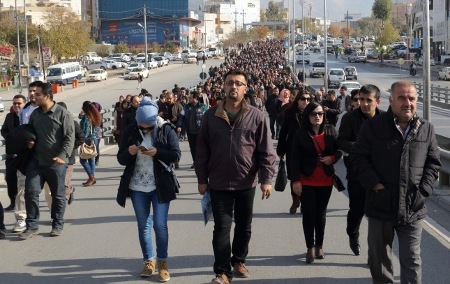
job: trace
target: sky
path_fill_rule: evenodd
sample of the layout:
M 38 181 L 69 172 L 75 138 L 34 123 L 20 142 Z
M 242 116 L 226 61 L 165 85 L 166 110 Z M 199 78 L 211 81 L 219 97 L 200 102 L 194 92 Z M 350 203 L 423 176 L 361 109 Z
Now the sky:
M 329 20 L 334 21 L 344 20 L 344 16 L 347 12 L 347 8 L 350 15 L 351 14 L 361 14 L 362 17 L 368 17 L 371 15 L 371 11 L 374 0 L 327 0 L 327 9 L 328 13 L 327 15 Z M 304 14 L 307 18 L 309 9 L 309 4 L 313 5 L 312 6 L 311 11 L 312 17 L 324 18 L 324 0 L 305 0 L 306 5 L 305 6 Z M 292 0 L 261 0 L 261 9 L 266 9 L 270 1 L 279 2 L 284 1 L 286 8 L 288 1 L 292 4 Z M 296 13 L 296 17 L 301 18 L 301 5 L 299 4 L 301 0 L 294 0 Z

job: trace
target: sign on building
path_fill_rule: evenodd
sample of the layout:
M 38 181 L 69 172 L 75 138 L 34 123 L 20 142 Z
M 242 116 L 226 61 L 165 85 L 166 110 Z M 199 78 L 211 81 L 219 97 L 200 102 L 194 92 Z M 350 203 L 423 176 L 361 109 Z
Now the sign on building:
M 46 63 L 50 63 L 52 60 L 51 51 L 50 47 L 42 47 L 43 61 L 44 62 Z

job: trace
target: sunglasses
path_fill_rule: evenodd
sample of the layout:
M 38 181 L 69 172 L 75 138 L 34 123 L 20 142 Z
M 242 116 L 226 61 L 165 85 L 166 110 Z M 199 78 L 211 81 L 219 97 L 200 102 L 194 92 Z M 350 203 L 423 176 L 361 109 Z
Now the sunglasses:
M 303 101 L 309 101 L 312 99 L 308 97 L 300 97 L 300 100 Z
M 321 117 L 324 115 L 324 112 L 320 111 L 318 112 L 311 112 L 309 115 L 309 116 L 314 117 L 318 116 Z
M 353 102 L 357 102 L 361 99 L 357 98 L 353 98 L 352 100 Z
M 142 131 L 153 131 L 155 127 L 154 125 L 149 127 L 138 126 L 138 128 Z

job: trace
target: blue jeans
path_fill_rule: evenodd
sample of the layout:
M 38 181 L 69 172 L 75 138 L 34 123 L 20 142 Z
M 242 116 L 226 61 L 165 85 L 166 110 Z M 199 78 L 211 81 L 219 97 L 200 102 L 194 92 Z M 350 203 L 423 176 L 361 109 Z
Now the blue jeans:
M 38 165 L 37 161 L 32 158 L 27 167 L 27 171 L 25 185 L 25 206 L 27 214 L 26 223 L 28 229 L 38 229 L 39 213 L 39 195 L 45 182 L 48 183 L 51 193 L 52 198 L 51 217 L 53 220 L 52 227 L 55 228 L 62 229 L 64 225 L 64 216 L 66 204 L 65 183 L 65 177 L 67 164 L 59 165 Z
M 170 203 L 159 203 L 157 190 L 150 192 L 150 193 L 130 190 L 131 199 L 137 220 L 139 239 L 141 248 L 143 255 L 144 261 L 155 259 L 155 256 L 152 241 L 152 234 L 151 229 L 153 224 L 156 241 L 156 256 L 157 260 L 166 260 L 168 256 L 168 229 L 167 222 Z M 153 219 L 150 213 L 151 204 L 153 207 Z
M 94 175 L 95 173 L 95 158 L 85 159 L 80 158 L 80 162 L 84 169 L 88 175 Z M 89 145 L 90 144 L 92 140 L 86 140 L 85 143 Z M 96 138 L 93 139 L 95 145 L 97 145 L 97 143 L 98 139 Z M 97 147 L 97 151 L 98 153 L 98 149 Z

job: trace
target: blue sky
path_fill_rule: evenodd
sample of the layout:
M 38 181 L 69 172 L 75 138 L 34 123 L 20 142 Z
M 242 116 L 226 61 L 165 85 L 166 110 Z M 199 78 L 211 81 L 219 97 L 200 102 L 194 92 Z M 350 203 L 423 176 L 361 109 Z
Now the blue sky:
M 349 14 L 355 13 L 360 13 L 362 17 L 368 17 L 371 15 L 371 11 L 374 0 L 327 0 L 327 4 L 328 18 L 333 21 L 343 20 L 348 8 Z M 324 0 L 305 0 L 306 5 L 304 12 L 305 18 L 308 14 L 309 6 L 308 4 L 312 4 L 312 10 L 311 8 L 312 17 L 318 17 L 323 18 L 324 12 Z M 301 7 L 298 0 L 294 0 L 296 12 L 296 17 L 301 18 Z M 268 4 L 271 0 L 261 0 L 261 9 L 267 9 Z M 286 3 L 285 6 L 287 7 L 288 0 L 282 0 Z M 275 2 L 282 2 L 279 0 L 272 0 Z M 289 0 L 291 4 L 292 4 L 292 0 Z

